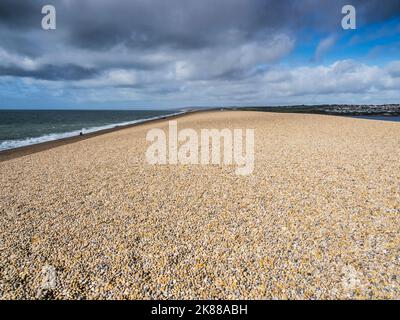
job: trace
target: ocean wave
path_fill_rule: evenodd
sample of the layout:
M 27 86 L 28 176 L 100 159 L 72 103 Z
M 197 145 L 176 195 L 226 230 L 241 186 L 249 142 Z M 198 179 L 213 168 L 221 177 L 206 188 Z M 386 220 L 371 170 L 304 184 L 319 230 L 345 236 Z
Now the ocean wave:
M 101 126 L 85 128 L 78 130 L 68 132 L 54 133 L 41 136 L 37 137 L 29 137 L 24 139 L 14 140 L 5 140 L 0 142 L 0 151 L 2 151 L 22 147 L 37 144 L 45 142 L 58 140 L 75 136 L 79 136 L 81 132 L 85 134 L 115 128 L 117 127 L 140 123 L 152 120 L 155 120 L 178 115 L 185 113 L 186 112 L 179 112 L 177 113 L 169 114 L 148 118 L 140 119 L 124 122 L 110 124 Z

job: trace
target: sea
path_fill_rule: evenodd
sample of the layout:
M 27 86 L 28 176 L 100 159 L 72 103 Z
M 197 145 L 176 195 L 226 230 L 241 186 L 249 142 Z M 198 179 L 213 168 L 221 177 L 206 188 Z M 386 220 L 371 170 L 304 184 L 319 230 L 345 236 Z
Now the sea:
M 367 119 L 374 120 L 389 121 L 400 122 L 400 116 L 389 116 L 373 115 L 369 115 L 371 116 L 365 115 L 367 116 L 353 116 L 354 118 Z
M 69 137 L 78 136 L 82 132 L 83 134 L 141 122 L 153 119 L 161 118 L 166 116 L 179 114 L 184 112 L 177 110 L 141 110 L 119 111 L 104 110 L 100 111 L 86 110 L 0 110 L 0 151 L 16 148 Z

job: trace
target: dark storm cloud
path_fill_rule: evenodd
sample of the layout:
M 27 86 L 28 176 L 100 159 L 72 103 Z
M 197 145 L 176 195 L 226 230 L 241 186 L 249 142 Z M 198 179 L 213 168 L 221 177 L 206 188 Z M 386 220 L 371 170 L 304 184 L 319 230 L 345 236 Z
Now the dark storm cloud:
M 306 0 L 302 1 L 294 0 L 281 1 L 271 0 L 188 0 L 107 1 L 97 0 L 98 1 L 71 2 L 64 14 L 64 20 L 70 27 L 69 40 L 74 46 L 96 49 L 106 49 L 120 43 L 137 48 L 152 48 L 166 46 L 182 50 L 198 49 L 227 42 L 243 41 L 274 32 L 278 30 L 295 31 L 301 28 L 314 28 L 323 30 L 336 29 L 340 26 L 342 5 L 349 4 L 349 0 Z M 400 0 L 386 0 L 384 4 L 378 0 L 354 0 L 350 2 L 357 7 L 360 23 L 376 22 L 394 16 L 398 16 L 400 12 Z M 72 14 L 78 10 L 79 14 Z
M 170 60 L 194 52 L 211 51 L 218 47 L 218 52 L 242 46 L 249 42 L 257 43 L 266 39 L 273 39 L 274 35 L 281 33 L 292 34 L 307 28 L 324 31 L 340 30 L 341 6 L 350 3 L 357 7 L 357 19 L 362 25 L 400 15 L 400 0 L 340 0 L 336 1 L 328 0 L 319 1 L 315 0 L 217 0 L 88 0 L 84 1 L 72 0 L 0 0 L 0 24 L 1 48 L 9 53 L 43 60 L 33 69 L 22 68 L 16 61 L 1 66 L 0 74 L 51 80 L 69 80 L 89 78 L 111 68 L 150 70 L 163 66 L 169 62 L 153 56 L 148 62 L 139 59 L 146 55 L 157 54 L 162 55 L 168 52 Z M 48 32 L 41 30 L 41 7 L 45 4 L 53 4 L 57 10 L 57 30 Z M 243 65 L 234 65 L 229 69 L 224 69 L 217 73 L 209 73 L 211 78 L 238 79 L 249 74 L 250 62 Z M 90 58 L 90 54 L 82 57 L 82 50 L 96 54 L 108 52 L 118 46 L 125 48 L 130 59 L 123 59 L 117 54 L 114 59 Z M 289 44 L 286 51 L 282 49 L 282 56 L 291 49 Z M 62 52 L 63 60 L 57 55 Z M 279 57 L 270 60 L 276 61 Z
M 38 13 L 40 14 L 42 6 L 46 4 L 46 1 L 38 0 L 33 1 L 27 0 L 1 0 L 0 5 L 0 26 L 9 28 L 10 30 L 17 29 L 25 29 L 34 28 L 40 27 L 40 20 L 37 19 Z
M 400 16 L 400 1 L 396 0 L 392 1 L 388 1 L 357 1 L 358 4 L 360 4 L 360 17 L 362 22 L 369 22 L 367 23 L 378 22 L 387 19 Z
M 339 26 L 340 8 L 345 4 L 352 3 L 358 10 L 358 17 L 361 22 L 380 21 L 400 14 L 400 1 L 396 0 L 335 0 L 305 0 L 301 1 L 295 0 L 200 0 L 148 0 L 144 1 L 118 0 L 89 0 L 85 1 L 67 0 L 40 1 L 18 0 L 1 0 L 0 5 L 0 23 L 3 27 L 27 29 L 39 28 L 41 7 L 45 4 L 53 4 L 57 10 L 58 26 L 68 33 L 67 41 L 79 47 L 105 49 L 120 43 L 135 47 L 148 48 L 167 45 L 180 49 L 198 49 L 217 42 L 229 41 L 228 32 L 235 31 L 242 37 L 253 37 L 262 31 L 307 27 L 326 29 Z
M 20 68 L 12 67 L 0 67 L 0 76 L 10 76 L 26 78 L 34 78 L 42 80 L 49 80 L 53 81 L 60 80 L 81 80 L 91 78 L 97 74 L 97 70 L 94 69 L 84 68 L 74 65 L 64 65 L 60 66 L 52 65 L 45 65 L 40 68 L 36 70 L 25 70 Z

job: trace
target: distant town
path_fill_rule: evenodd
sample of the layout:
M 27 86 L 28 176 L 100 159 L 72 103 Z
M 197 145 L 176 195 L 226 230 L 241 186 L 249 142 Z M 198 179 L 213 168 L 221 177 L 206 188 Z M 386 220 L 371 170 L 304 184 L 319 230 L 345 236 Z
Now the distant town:
M 243 107 L 233 107 L 221 108 L 223 109 L 248 110 L 252 110 L 274 112 L 306 113 L 338 115 L 361 116 L 365 115 L 388 116 L 400 116 L 400 104 L 366 105 L 358 105 L 346 104 L 342 105 L 338 104 L 329 104 L 324 105 L 303 105 L 281 106 Z

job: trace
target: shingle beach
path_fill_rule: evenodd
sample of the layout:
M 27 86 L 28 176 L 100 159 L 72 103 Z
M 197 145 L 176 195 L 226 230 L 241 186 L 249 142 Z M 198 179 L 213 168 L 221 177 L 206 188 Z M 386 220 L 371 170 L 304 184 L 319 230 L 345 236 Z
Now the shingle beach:
M 150 165 L 146 163 L 146 132 L 156 127 L 168 130 L 168 120 L 120 130 L 6 161 L 0 163 L 0 299 L 300 299 L 400 299 L 400 123 L 329 116 L 233 111 L 193 113 L 177 118 L 179 129 L 186 128 L 251 128 L 255 129 L 255 166 L 253 174 L 246 176 L 235 175 L 235 165 Z

